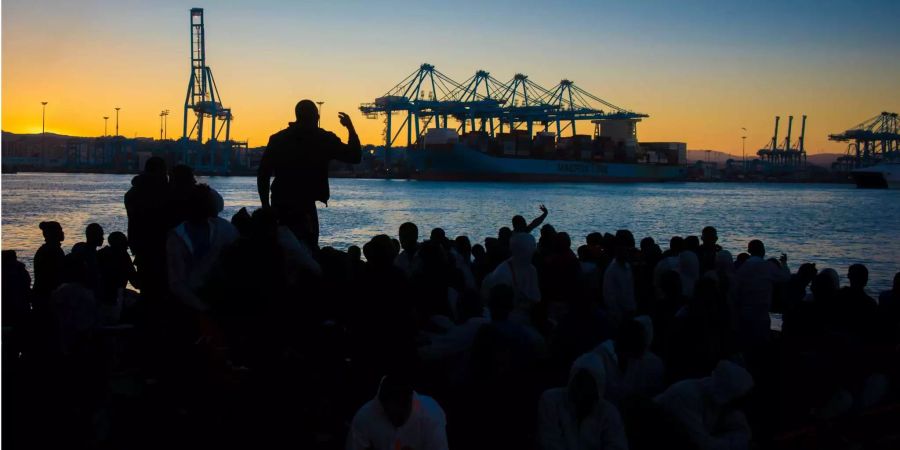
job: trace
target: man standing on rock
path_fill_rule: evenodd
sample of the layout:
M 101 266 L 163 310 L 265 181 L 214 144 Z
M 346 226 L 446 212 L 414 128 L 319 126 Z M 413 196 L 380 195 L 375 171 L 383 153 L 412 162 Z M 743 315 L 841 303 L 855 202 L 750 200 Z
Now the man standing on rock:
M 346 127 L 349 133 L 348 143 L 344 144 L 335 134 L 319 127 L 319 114 L 315 103 L 310 100 L 302 100 L 295 106 L 296 122 L 291 122 L 287 128 L 271 136 L 260 163 L 257 180 L 258 190 L 262 207 L 274 209 L 281 223 L 291 229 L 298 239 L 307 243 L 311 249 L 318 249 L 319 225 L 315 201 L 327 204 L 329 197 L 328 167 L 331 160 L 354 164 L 359 163 L 361 159 L 360 141 L 349 116 L 341 111 L 338 115 L 342 126 Z M 271 186 L 271 201 L 270 201 L 270 178 L 274 176 Z

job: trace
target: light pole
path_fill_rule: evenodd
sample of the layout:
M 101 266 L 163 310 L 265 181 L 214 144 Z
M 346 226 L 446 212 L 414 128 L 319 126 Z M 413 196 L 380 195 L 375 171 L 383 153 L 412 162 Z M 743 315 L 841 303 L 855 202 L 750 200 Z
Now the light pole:
M 45 110 L 48 103 L 47 101 L 42 101 L 42 127 L 41 150 L 41 155 L 42 163 L 46 160 L 45 136 Z
M 118 138 L 119 134 L 119 110 L 122 108 L 118 107 L 115 107 L 116 115 L 116 135 Z
M 171 111 L 167 109 L 162 112 L 163 118 L 164 116 L 163 122 L 164 120 L 163 131 L 163 135 L 164 139 L 167 139 L 167 118 Z
M 107 127 L 109 116 L 103 116 L 104 122 L 104 132 L 103 137 L 108 136 Z
M 324 101 L 318 101 L 316 102 L 319 108 L 319 112 L 318 110 L 319 116 L 319 120 L 317 124 L 318 125 L 320 126 L 321 122 L 321 117 L 323 113 L 323 107 Z
M 160 115 L 159 113 L 160 119 L 160 140 L 164 139 L 163 138 L 164 130 L 164 126 L 163 122 L 165 114 L 165 111 L 161 111 Z
M 742 138 L 742 162 L 744 166 L 746 166 L 745 147 L 746 135 L 747 129 L 743 127 L 742 128 L 743 133 L 744 131 L 744 135 L 740 138 Z
M 45 133 L 45 112 L 46 106 L 48 103 L 47 101 L 43 101 L 41 102 L 42 106 L 42 135 L 46 134 Z

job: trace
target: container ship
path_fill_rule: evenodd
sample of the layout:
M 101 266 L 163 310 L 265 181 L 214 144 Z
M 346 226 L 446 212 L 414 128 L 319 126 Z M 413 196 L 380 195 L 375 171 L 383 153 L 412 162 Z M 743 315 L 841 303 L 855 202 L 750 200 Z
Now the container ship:
M 435 180 L 548 181 L 580 181 L 593 182 L 678 180 L 686 177 L 686 144 L 677 142 L 637 143 L 636 124 L 647 115 L 619 107 L 580 88 L 572 80 L 564 79 L 552 88 L 542 87 L 520 72 L 506 82 L 501 82 L 482 69 L 463 82 L 456 82 L 426 62 L 374 102 L 360 105 L 360 111 L 371 119 L 384 118 L 384 147 L 387 151 L 405 134 L 410 178 Z M 593 135 L 576 133 L 578 123 L 591 122 L 594 126 Z M 393 123 L 393 115 L 406 116 L 398 126 Z M 450 119 L 458 126 L 450 127 Z
M 638 143 L 634 136 L 634 120 L 597 122 L 595 135 L 577 135 L 557 138 L 554 132 L 542 131 L 530 136 L 528 130 L 516 130 L 491 136 L 484 132 L 469 132 L 460 136 L 455 129 L 433 128 L 426 132 L 423 145 L 410 147 L 407 152 L 411 178 L 427 180 L 477 181 L 576 182 L 657 182 L 683 179 L 686 175 L 686 144 L 679 142 L 662 142 Z

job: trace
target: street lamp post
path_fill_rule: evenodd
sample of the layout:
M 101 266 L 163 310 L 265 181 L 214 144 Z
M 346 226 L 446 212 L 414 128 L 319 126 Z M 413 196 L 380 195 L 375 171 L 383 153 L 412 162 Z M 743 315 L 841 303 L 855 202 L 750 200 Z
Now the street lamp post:
M 119 110 L 122 108 L 118 107 L 115 107 L 116 115 L 116 135 L 118 138 L 119 134 Z
M 745 163 L 746 160 L 745 153 L 745 141 L 747 136 L 742 136 L 742 159 Z
M 41 150 L 41 155 L 42 163 L 45 162 L 46 158 L 45 135 L 45 110 L 48 103 L 47 101 L 42 101 L 42 127 Z
M 109 116 L 103 116 L 104 122 L 104 132 L 103 137 L 108 136 L 107 127 Z
M 321 117 L 323 113 L 323 107 L 324 101 L 318 101 L 316 102 L 319 108 L 319 112 L 318 110 L 319 116 L 319 120 L 317 124 L 318 125 L 320 126 L 321 122 Z
M 167 139 L 167 116 L 168 116 L 170 112 L 171 111 L 167 109 L 163 111 L 164 121 L 163 133 L 164 139 Z
M 747 167 L 746 166 L 746 162 L 745 145 L 747 129 L 745 127 L 741 127 L 742 131 L 743 131 L 744 135 L 741 136 L 742 142 L 742 171 L 746 171 Z

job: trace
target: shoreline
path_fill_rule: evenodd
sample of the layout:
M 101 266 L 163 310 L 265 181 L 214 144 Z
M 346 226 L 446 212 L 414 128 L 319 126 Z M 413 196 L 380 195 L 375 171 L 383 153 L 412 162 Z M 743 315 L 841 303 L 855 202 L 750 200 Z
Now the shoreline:
M 763 178 L 688 178 L 677 180 L 653 181 L 613 181 L 607 182 L 587 181 L 574 179 L 570 181 L 533 181 L 476 179 L 472 180 L 466 179 L 427 180 L 410 177 L 392 176 L 368 173 L 354 173 L 337 172 L 329 174 L 329 178 L 338 179 L 356 179 L 389 180 L 459 182 L 465 183 L 552 184 L 659 184 L 682 183 L 735 183 L 758 184 L 832 184 L 841 185 L 854 183 L 848 174 L 843 178 L 841 173 L 828 177 L 808 179 L 776 178 L 771 177 Z M 122 175 L 137 175 L 141 172 L 105 170 L 95 170 L 89 171 L 65 169 L 26 169 L 12 168 L 11 173 L 4 167 L 3 175 L 15 175 L 19 173 L 87 174 Z M 212 177 L 254 177 L 255 173 L 251 171 L 242 171 L 224 175 L 202 171 L 196 171 L 197 176 Z

